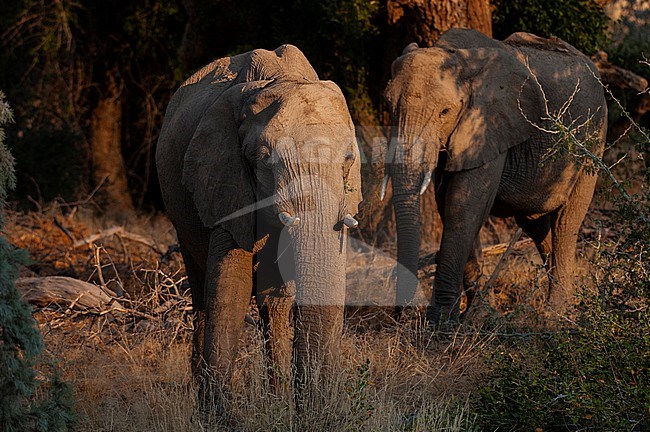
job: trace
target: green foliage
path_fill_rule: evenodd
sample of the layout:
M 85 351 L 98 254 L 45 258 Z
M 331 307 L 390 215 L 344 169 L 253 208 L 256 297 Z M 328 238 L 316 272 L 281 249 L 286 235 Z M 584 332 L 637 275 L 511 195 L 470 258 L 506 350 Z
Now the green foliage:
M 31 430 L 39 431 L 68 431 L 74 421 L 70 388 L 56 376 L 49 382 L 37 376 L 36 365 L 40 358 L 43 346 L 40 333 L 32 316 L 29 306 L 22 301 L 14 284 L 20 266 L 28 262 L 26 253 L 11 246 L 4 237 L 0 237 L 0 393 L 2 400 L 0 407 L 0 430 L 7 432 Z M 11 112 L 4 98 L 4 94 L 0 92 L 0 213 L 3 213 L 7 188 L 12 188 L 15 182 L 13 158 L 1 139 L 4 135 L 3 126 L 12 119 Z M 45 393 L 41 396 L 35 397 L 38 391 Z
M 644 430 L 650 426 L 650 392 L 647 354 L 650 350 L 650 325 L 647 314 L 641 320 L 634 320 L 601 310 L 596 305 L 575 329 L 556 333 L 546 338 L 541 337 L 517 347 L 505 347 L 490 359 L 494 371 L 480 392 L 481 400 L 478 410 L 480 421 L 486 430 L 533 430 L 539 427 L 546 431 L 585 430 Z
M 635 194 L 627 192 L 625 185 L 617 180 L 608 165 L 591 152 L 588 140 L 578 141 L 576 131 L 566 127 L 558 141 L 560 154 L 573 156 L 577 162 L 606 178 L 603 189 L 609 186 L 613 192 L 607 196 L 616 209 L 612 219 L 601 224 L 614 223 L 616 236 L 598 240 L 593 243 L 592 281 L 582 287 L 577 320 L 571 328 L 544 336 L 537 336 L 513 346 L 504 346 L 489 359 L 493 367 L 487 386 L 481 389 L 480 419 L 485 429 L 530 430 L 540 427 L 544 430 L 614 430 L 619 431 L 646 430 L 650 428 L 650 294 L 650 192 L 647 183 Z M 650 140 L 647 132 L 633 122 L 640 141 L 636 147 L 640 155 L 647 150 Z M 648 180 L 648 170 L 641 175 Z
M 494 0 L 495 9 L 493 15 L 493 33 L 496 38 L 503 39 L 512 33 L 520 31 L 529 32 L 544 37 L 556 36 L 570 43 L 586 54 L 591 54 L 604 46 L 607 40 L 606 34 L 608 19 L 603 10 L 594 0 L 577 0 L 573 1 L 555 0 Z
M 7 102 L 6 103 L 4 93 L 0 90 L 0 205 L 4 205 L 4 202 L 7 195 L 7 191 L 14 188 L 16 180 L 15 176 L 14 167 L 15 162 L 11 153 L 5 143 L 5 134 L 3 126 L 6 124 L 13 122 L 13 113 Z M 2 223 L 2 208 L 0 208 L 0 226 Z
M 619 207 L 617 226 L 622 227 L 622 236 L 616 240 L 596 245 L 594 282 L 597 292 L 585 289 L 579 306 L 580 317 L 575 328 L 503 348 L 489 360 L 494 368 L 485 388 L 481 388 L 480 419 L 485 429 L 530 430 L 539 427 L 545 430 L 645 430 L 650 427 L 650 357 L 650 248 L 650 224 L 639 219 L 636 205 L 632 206 Z M 650 195 L 635 198 L 647 203 Z

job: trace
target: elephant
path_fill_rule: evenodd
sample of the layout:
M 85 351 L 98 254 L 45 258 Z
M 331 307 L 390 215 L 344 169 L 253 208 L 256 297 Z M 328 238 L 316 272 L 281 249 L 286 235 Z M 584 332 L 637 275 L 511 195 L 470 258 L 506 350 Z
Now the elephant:
M 353 125 L 344 96 L 336 83 L 321 80 L 298 47 L 284 44 L 273 51 L 259 49 L 213 61 L 184 82 L 169 101 L 156 150 L 156 165 L 165 208 L 177 234 L 191 290 L 194 326 L 192 363 L 194 376 L 204 382 L 211 380 L 229 387 L 251 295 L 256 298 L 268 342 L 268 353 L 283 374 L 290 373 L 293 354 L 298 384 L 309 381 L 315 360 L 330 365 L 342 332 L 345 291 L 345 246 L 348 229 L 356 227 L 358 206 L 361 201 L 360 157 Z M 294 318 L 293 348 L 289 320 L 292 313 Z
M 587 57 L 569 44 L 557 38 L 547 39 L 527 33 L 516 33 L 500 42 L 472 29 L 451 29 L 444 33 L 432 48 L 421 48 L 411 43 L 392 65 L 392 76 L 384 93 L 391 113 L 391 131 L 385 166 L 384 191 L 390 178 L 393 188 L 393 202 L 398 240 L 397 297 L 397 314 L 410 302 L 417 286 L 417 268 L 420 237 L 419 200 L 433 178 L 436 200 L 443 226 L 431 301 L 427 307 L 427 319 L 432 325 L 459 321 L 459 302 L 464 289 L 470 303 L 481 273 L 481 247 L 478 233 L 488 216 L 513 217 L 519 226 L 534 242 L 547 268 L 550 280 L 545 309 L 550 313 L 566 314 L 574 296 L 573 278 L 578 231 L 592 198 L 596 181 L 593 166 L 579 162 L 561 150 L 559 130 L 572 130 L 574 138 L 588 142 L 593 156 L 601 157 L 606 134 L 607 108 L 597 69 Z

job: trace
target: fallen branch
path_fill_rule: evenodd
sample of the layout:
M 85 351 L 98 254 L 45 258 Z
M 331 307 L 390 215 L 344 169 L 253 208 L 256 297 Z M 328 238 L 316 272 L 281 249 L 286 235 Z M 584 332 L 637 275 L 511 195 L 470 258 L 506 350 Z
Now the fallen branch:
M 501 243 L 494 245 L 488 246 L 482 249 L 483 256 L 489 256 L 498 255 L 503 253 L 507 250 L 510 245 L 510 241 L 509 243 Z M 512 245 L 512 250 L 518 250 L 526 248 L 532 246 L 534 243 L 532 239 L 528 238 L 523 240 L 517 241 Z
M 482 256 L 492 256 L 504 253 L 510 246 L 510 242 L 506 243 L 501 243 L 484 247 L 482 251 Z M 418 269 L 422 269 L 431 265 L 435 264 L 435 262 L 437 251 L 423 256 L 419 259 Z M 512 246 L 512 250 L 519 250 L 527 248 L 535 244 L 531 238 L 527 238 L 516 242 Z
M 73 244 L 73 248 L 77 248 L 94 243 L 97 240 L 115 235 L 148 246 L 160 254 L 164 253 L 155 243 L 154 241 L 141 235 L 140 235 L 126 231 L 123 227 L 116 226 L 108 229 L 100 231 L 83 239 L 78 240 Z
M 483 288 L 483 290 L 488 292 L 489 297 L 493 305 L 494 295 L 492 288 L 495 282 L 505 263 L 507 256 L 512 252 L 517 241 L 523 232 L 520 227 L 515 233 L 511 239 L 506 249 L 501 256 L 495 268 L 490 277 Z
M 57 217 L 53 218 L 54 223 L 66 236 L 72 243 L 76 242 L 76 239 L 68 229 L 59 221 Z
M 31 304 L 43 307 L 54 304 L 71 309 L 75 308 L 79 310 L 94 309 L 102 309 L 110 305 L 114 307 L 122 308 L 121 304 L 101 290 L 97 285 L 68 277 L 56 276 L 38 277 L 19 278 L 15 284 L 23 299 Z

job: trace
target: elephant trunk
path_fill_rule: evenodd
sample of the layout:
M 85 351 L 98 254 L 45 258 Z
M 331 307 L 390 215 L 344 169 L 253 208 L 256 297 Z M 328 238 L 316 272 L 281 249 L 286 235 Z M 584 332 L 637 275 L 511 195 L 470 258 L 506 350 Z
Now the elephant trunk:
M 417 278 L 420 237 L 420 220 L 419 216 L 420 200 L 419 190 L 421 177 L 420 172 L 412 173 L 406 165 L 395 165 L 392 170 L 393 198 L 393 204 L 396 220 L 398 251 L 398 264 L 396 270 L 397 283 L 396 300 L 396 315 L 400 316 L 402 308 L 413 301 L 416 291 L 418 282 Z
M 325 211 L 323 215 L 315 212 L 305 216 L 302 225 L 293 236 L 295 244 L 296 299 L 294 350 L 294 359 L 296 367 L 296 382 L 299 388 L 319 382 L 320 376 L 327 376 L 327 370 L 334 366 L 338 356 L 342 331 L 345 296 L 345 262 L 346 228 L 335 231 L 332 223 L 325 223 L 331 218 L 323 216 L 331 212 Z
M 387 160 L 393 187 L 393 204 L 397 226 L 398 264 L 396 271 L 397 282 L 396 303 L 396 316 L 401 315 L 402 308 L 412 303 L 416 292 L 418 283 L 417 276 L 420 241 L 420 195 L 425 191 L 431 180 L 431 174 L 437 163 L 439 149 L 432 144 L 439 141 L 429 126 L 419 127 L 422 123 L 423 113 L 413 118 L 403 115 L 404 111 L 399 111 L 397 117 L 397 124 L 394 128 L 394 135 L 391 142 L 390 158 Z

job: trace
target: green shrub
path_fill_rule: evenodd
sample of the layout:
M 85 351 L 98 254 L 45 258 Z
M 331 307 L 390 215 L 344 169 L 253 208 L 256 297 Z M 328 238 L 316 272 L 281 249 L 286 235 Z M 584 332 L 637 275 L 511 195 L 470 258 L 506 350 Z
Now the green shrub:
M 595 241 L 591 246 L 594 252 L 590 274 L 592 280 L 581 287 L 577 317 L 574 324 L 567 329 L 518 341 L 501 347 L 489 359 L 492 368 L 485 387 L 480 390 L 479 414 L 481 423 L 486 430 L 573 430 L 629 431 L 650 429 L 650 276 L 650 199 L 648 161 L 645 170 L 639 173 L 644 183 L 636 194 L 628 192 L 626 184 L 618 181 L 607 164 L 591 152 L 587 141 L 578 141 L 572 131 L 568 130 L 558 143 L 565 156 L 575 157 L 576 163 L 587 164 L 585 168 L 602 174 L 605 180 L 601 194 L 607 198 L 615 210 L 611 219 L 599 222 L 611 226 L 610 236 Z M 637 154 L 647 152 L 650 135 L 633 121 L 638 139 Z
M 0 394 L 2 398 L 0 405 L 0 428 L 3 432 L 24 431 L 68 431 L 74 421 L 70 388 L 58 378 L 55 372 L 47 372 L 44 367 L 36 368 L 40 360 L 43 346 L 40 333 L 32 316 L 30 307 L 22 301 L 13 283 L 17 276 L 19 267 L 28 261 L 26 254 L 10 245 L 5 238 L 0 236 Z M 3 125 L 12 121 L 12 113 L 4 99 L 4 94 L 0 91 L 0 228 L 7 190 L 15 186 L 14 160 L 4 143 Z
M 646 430 L 650 425 L 648 409 L 650 405 L 650 392 L 647 354 L 650 350 L 650 335 L 647 312 L 641 320 L 624 318 L 595 307 L 576 329 L 555 333 L 546 338 L 538 337 L 519 346 L 505 347 L 491 358 L 493 370 L 487 385 L 480 392 L 481 402 L 478 410 L 480 421 L 485 430 L 533 430 L 538 427 L 546 431 L 583 430 Z
M 573 1 L 555 0 L 494 0 L 495 9 L 493 13 L 493 33 L 496 38 L 502 39 L 515 32 L 523 31 L 533 33 L 542 37 L 556 36 L 570 43 L 583 52 L 590 54 L 603 47 L 607 41 L 606 32 L 609 19 L 595 0 L 577 0 Z
M 639 215 L 636 207 L 620 205 L 615 224 L 621 229 L 621 235 L 614 241 L 595 244 L 597 252 L 594 258 L 593 288 L 584 290 L 579 307 L 579 317 L 575 327 L 562 331 L 501 347 L 490 359 L 492 370 L 485 387 L 481 389 L 479 413 L 481 422 L 486 430 L 532 430 L 539 427 L 545 430 L 609 430 L 614 431 L 649 430 L 650 422 L 650 265 L 650 224 Z M 649 203 L 650 195 L 634 197 L 637 202 Z

